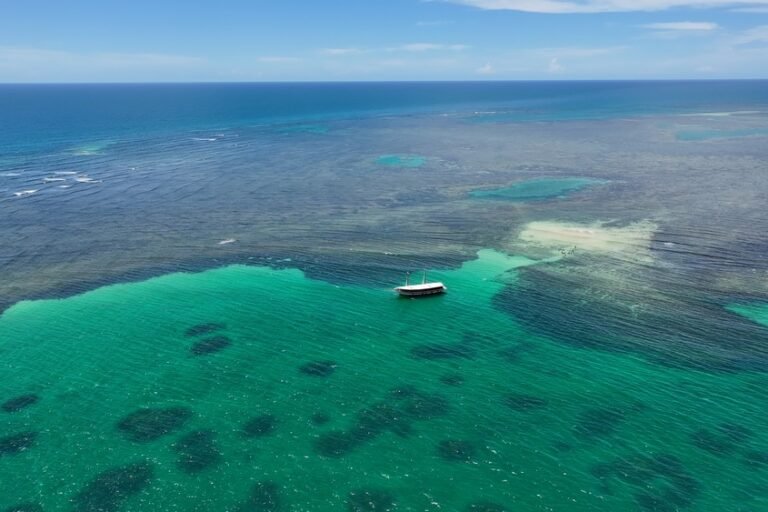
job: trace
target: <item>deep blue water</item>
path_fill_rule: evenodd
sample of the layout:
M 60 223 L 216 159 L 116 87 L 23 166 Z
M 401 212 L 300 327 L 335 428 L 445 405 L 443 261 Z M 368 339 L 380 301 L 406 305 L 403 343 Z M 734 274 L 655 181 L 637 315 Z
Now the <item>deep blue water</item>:
M 508 121 L 586 119 L 677 113 L 768 108 L 768 81 L 577 81 L 543 82 L 335 83 L 193 84 L 126 84 L 0 85 L 0 157 L 67 147 L 82 141 L 130 137 L 142 138 L 152 134 L 184 130 L 227 128 L 284 122 L 425 113 L 474 114 L 477 121 Z

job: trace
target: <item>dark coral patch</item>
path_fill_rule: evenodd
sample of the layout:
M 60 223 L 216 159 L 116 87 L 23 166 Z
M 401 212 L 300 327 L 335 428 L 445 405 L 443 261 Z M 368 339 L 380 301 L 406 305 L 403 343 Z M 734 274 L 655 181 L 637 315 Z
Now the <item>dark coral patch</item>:
M 700 492 L 700 484 L 690 475 L 677 457 L 666 454 L 658 454 L 653 456 L 637 455 L 618 459 L 609 463 L 598 464 L 592 468 L 592 474 L 601 480 L 604 488 L 610 492 L 608 483 L 611 478 L 615 478 L 629 485 L 634 489 L 640 488 L 644 490 L 634 496 L 640 508 L 650 511 L 674 511 L 687 507 L 692 504 Z
M 548 405 L 548 401 L 545 399 L 531 395 L 516 393 L 509 393 L 504 396 L 503 401 L 505 405 L 513 410 L 520 412 L 528 412 L 534 410 L 543 408 Z
M 27 450 L 33 446 L 37 439 L 38 432 L 26 431 L 0 438 L 0 457 L 8 455 L 14 455 Z
M 465 381 L 464 377 L 458 374 L 448 374 L 440 377 L 440 382 L 446 385 L 451 386 L 459 386 L 463 385 Z
M 226 324 L 220 323 L 212 322 L 210 323 L 199 324 L 191 327 L 185 331 L 185 336 L 190 337 L 195 337 L 209 334 L 226 328 Z
M 768 467 L 768 451 L 750 451 L 745 454 L 743 459 L 744 463 L 751 467 L 758 468 Z
M 444 440 L 439 443 L 437 449 L 438 455 L 444 460 L 452 462 L 469 462 L 474 458 L 476 451 L 474 445 L 468 441 L 453 439 Z
M 173 450 L 178 454 L 177 467 L 187 474 L 194 474 L 203 471 L 217 464 L 221 459 L 221 453 L 218 448 L 215 438 L 215 432 L 208 430 L 199 430 L 186 435 L 173 445 Z
M 9 507 L 3 510 L 3 512 L 43 512 L 43 509 L 41 505 L 34 503 L 24 503 L 13 506 Z
M 503 348 L 498 351 L 499 356 L 503 359 L 510 363 L 514 364 L 518 363 L 524 354 L 532 349 L 533 345 L 528 342 L 522 342 L 512 346 Z
M 317 412 L 310 417 L 310 421 L 311 421 L 313 425 L 320 426 L 324 425 L 330 422 L 331 418 L 328 414 L 321 412 Z
M 341 457 L 379 436 L 388 432 L 405 438 L 412 433 L 412 422 L 431 419 L 447 414 L 449 407 L 447 401 L 440 396 L 421 392 L 417 388 L 410 386 L 400 386 L 390 391 L 385 400 L 378 401 L 362 409 L 357 415 L 353 424 L 347 429 L 328 432 L 317 439 L 315 443 L 315 450 L 321 455 L 328 457 Z
M 392 494 L 386 491 L 377 489 L 360 489 L 349 493 L 347 501 L 347 510 L 350 512 L 383 512 L 395 510 L 396 502 Z
M 474 357 L 475 353 L 474 349 L 464 344 L 425 344 L 413 347 L 410 352 L 412 357 L 419 359 L 433 360 L 450 359 L 470 359 Z
M 384 402 L 380 402 L 362 410 L 358 415 L 357 422 L 354 428 L 357 437 L 361 439 L 366 439 L 374 437 L 386 431 L 392 432 L 405 438 L 411 431 L 409 420 L 403 413 L 401 409 L 395 405 Z
M 491 502 L 483 501 L 479 502 L 473 503 L 467 506 L 465 510 L 467 512 L 509 512 L 509 509 L 501 505 Z
M 321 435 L 314 443 L 315 450 L 321 455 L 326 457 L 337 458 L 348 454 L 358 447 L 360 440 L 353 433 L 346 431 L 333 431 Z
M 232 344 L 231 340 L 225 336 L 221 335 L 219 336 L 215 336 L 198 341 L 193 344 L 190 349 L 193 355 L 198 356 L 213 354 L 223 350 Z
M 300 372 L 306 375 L 316 377 L 327 377 L 333 374 L 338 365 L 333 361 L 311 361 L 299 367 Z
M 74 512 L 110 512 L 118 510 L 126 499 L 140 492 L 149 485 L 154 475 L 154 468 L 149 462 L 139 462 L 108 470 L 98 475 L 82 490 L 72 499 Z
M 245 423 L 242 430 L 245 436 L 251 438 L 266 436 L 274 432 L 277 426 L 277 419 L 274 415 L 268 414 L 264 414 L 252 418 Z
M 729 423 L 721 423 L 715 430 L 701 429 L 691 434 L 690 438 L 693 444 L 699 448 L 717 456 L 725 456 L 731 454 L 741 445 L 754 436 L 754 431 L 740 425 Z
M 732 453 L 736 448 L 736 444 L 726 437 L 715 432 L 705 429 L 700 429 L 690 435 L 691 442 L 697 447 L 714 455 L 719 456 L 726 456 Z
M 39 396 L 34 394 L 26 394 L 12 398 L 3 403 L 0 407 L 5 412 L 12 413 L 17 412 L 38 402 L 39 400 Z
M 192 411 L 184 407 L 170 407 L 168 408 L 146 408 L 137 410 L 125 417 L 117 424 L 117 428 L 130 440 L 136 442 L 149 442 L 182 428 L 192 415 Z
M 279 485 L 271 481 L 263 481 L 253 484 L 249 498 L 236 510 L 239 512 L 276 512 L 281 510 L 281 502 L 280 489 Z
M 404 403 L 402 411 L 414 420 L 426 420 L 444 416 L 449 412 L 449 404 L 445 399 L 437 395 L 424 393 L 421 392 Z
M 738 444 L 742 443 L 754 437 L 755 433 L 750 429 L 741 425 L 730 423 L 723 423 L 717 426 L 718 432 L 729 439 Z
M 390 392 L 391 397 L 398 400 L 410 398 L 416 396 L 419 392 L 415 386 L 411 385 L 404 385 L 393 388 Z
M 605 408 L 600 407 L 588 409 L 579 416 L 577 423 L 574 428 L 574 433 L 580 438 L 588 440 L 603 438 L 612 435 L 626 418 L 625 414 L 622 410 L 615 408 Z

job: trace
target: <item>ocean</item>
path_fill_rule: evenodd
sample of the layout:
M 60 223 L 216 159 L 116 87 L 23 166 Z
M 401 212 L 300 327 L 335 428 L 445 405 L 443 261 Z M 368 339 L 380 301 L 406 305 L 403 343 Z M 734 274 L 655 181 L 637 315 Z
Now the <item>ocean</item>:
M 580 82 L 0 85 L 0 511 L 59 511 L 669 511 L 768 511 L 768 243 L 768 81 Z M 446 283 L 447 294 L 421 299 L 400 299 L 393 291 L 407 274 Z

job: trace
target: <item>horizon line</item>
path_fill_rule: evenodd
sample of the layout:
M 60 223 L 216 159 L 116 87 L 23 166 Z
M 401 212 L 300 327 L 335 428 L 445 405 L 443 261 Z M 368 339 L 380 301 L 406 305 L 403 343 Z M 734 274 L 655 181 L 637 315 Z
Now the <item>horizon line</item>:
M 46 81 L 34 82 L 0 82 L 0 86 L 29 85 L 244 85 L 291 84 L 406 84 L 473 83 L 555 83 L 578 82 L 712 82 L 735 81 L 768 81 L 768 77 L 730 78 L 721 78 L 578 78 L 565 78 L 555 79 L 551 78 L 531 79 L 457 79 L 431 80 L 288 80 L 260 81 L 208 81 L 204 80 L 196 81 L 73 81 L 51 82 Z

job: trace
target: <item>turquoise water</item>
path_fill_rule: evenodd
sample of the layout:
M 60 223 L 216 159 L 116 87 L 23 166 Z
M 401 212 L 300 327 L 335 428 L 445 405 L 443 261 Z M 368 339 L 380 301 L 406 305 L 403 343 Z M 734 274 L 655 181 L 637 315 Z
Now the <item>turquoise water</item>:
M 678 130 L 743 134 L 767 125 L 765 82 L 401 84 L 251 84 L 139 86 L 1 86 L 0 242 L 0 510 L 148 511 L 338 511 L 768 511 L 768 268 L 765 243 L 768 148 L 759 136 L 724 137 L 705 145 L 677 139 Z M 400 299 L 392 292 L 408 271 L 446 283 L 448 294 L 421 300 Z
M 425 164 L 427 160 L 426 157 L 415 155 L 383 155 L 377 158 L 376 162 L 378 165 L 390 167 L 417 168 Z
M 593 186 L 604 184 L 604 181 L 585 178 L 564 178 L 560 179 L 543 179 L 524 181 L 505 188 L 486 190 L 477 190 L 470 193 L 471 197 L 478 198 L 520 201 L 541 200 L 560 197 Z

